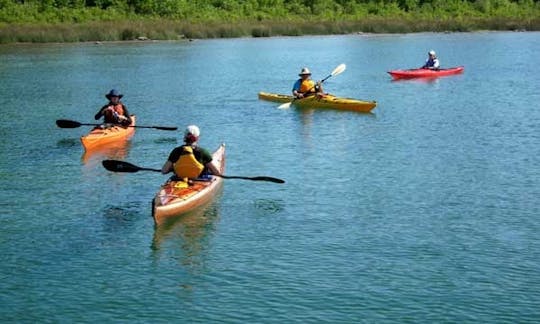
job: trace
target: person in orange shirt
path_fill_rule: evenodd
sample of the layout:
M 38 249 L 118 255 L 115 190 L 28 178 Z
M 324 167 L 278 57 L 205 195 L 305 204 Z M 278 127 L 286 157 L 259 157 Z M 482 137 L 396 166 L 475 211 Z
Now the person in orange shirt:
M 95 116 L 95 119 L 98 120 L 102 117 L 104 117 L 104 123 L 111 124 L 126 126 L 130 125 L 132 121 L 126 106 L 119 100 L 124 96 L 117 91 L 118 90 L 113 89 L 105 96 L 109 101 L 109 103 L 103 106 Z
M 292 93 L 295 98 L 300 99 L 309 96 L 315 95 L 319 95 L 323 93 L 322 85 L 320 82 L 316 82 L 311 79 L 311 73 L 307 67 L 304 67 L 299 74 L 300 78 L 295 83 L 292 90 Z

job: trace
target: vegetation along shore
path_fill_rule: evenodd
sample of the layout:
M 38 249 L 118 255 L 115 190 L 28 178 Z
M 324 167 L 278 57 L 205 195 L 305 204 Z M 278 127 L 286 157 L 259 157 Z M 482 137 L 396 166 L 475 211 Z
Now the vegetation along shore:
M 204 38 L 252 37 L 289 36 L 356 33 L 360 32 L 375 33 L 446 32 L 460 32 L 484 30 L 540 31 L 540 0 L 309 0 L 83 0 L 0 0 L 0 43 L 33 42 L 60 42 L 115 41 L 141 39 L 170 40 Z

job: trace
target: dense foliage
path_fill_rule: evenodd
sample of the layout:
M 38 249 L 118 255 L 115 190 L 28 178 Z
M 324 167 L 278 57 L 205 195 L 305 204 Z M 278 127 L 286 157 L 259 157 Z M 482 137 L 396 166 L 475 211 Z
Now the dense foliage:
M 540 0 L 0 0 L 0 42 L 37 42 L 60 41 L 117 40 L 133 39 L 137 37 L 162 39 L 255 36 L 322 34 L 333 34 L 359 32 L 469 31 L 481 29 L 502 30 L 540 30 Z
M 131 17 L 155 17 L 196 21 L 283 20 L 306 20 L 315 19 L 319 20 L 358 19 L 372 16 L 389 17 L 409 16 L 422 18 L 491 17 L 534 18 L 540 16 L 540 0 L 535 0 L 0 0 L 0 22 L 8 23 L 57 22 L 79 22 L 125 19 Z

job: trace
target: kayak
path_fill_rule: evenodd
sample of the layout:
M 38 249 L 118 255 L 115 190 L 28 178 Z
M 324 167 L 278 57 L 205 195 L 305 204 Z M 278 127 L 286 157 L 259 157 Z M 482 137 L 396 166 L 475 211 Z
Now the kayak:
M 434 77 L 447 76 L 452 75 L 459 74 L 463 72 L 464 68 L 463 66 L 458 66 L 460 67 L 455 67 L 444 69 L 433 70 L 429 69 L 418 69 L 398 70 L 394 70 L 387 72 L 395 79 L 406 79 L 417 78 Z
M 135 127 L 128 127 L 117 125 L 104 124 L 94 128 L 86 135 L 81 137 L 80 139 L 84 148 L 88 151 L 94 149 L 98 147 L 102 147 L 112 143 L 117 143 L 129 140 L 133 135 L 135 131 Z M 132 122 L 129 126 L 135 126 L 136 120 L 136 115 L 131 115 Z
M 194 180 L 189 185 L 183 181 L 179 181 L 169 180 L 162 185 L 152 201 L 152 213 L 156 226 L 164 223 L 173 216 L 179 216 L 195 209 L 210 202 L 222 186 L 223 178 L 210 175 L 206 178 Z M 221 144 L 219 148 L 212 154 L 213 162 L 220 172 L 223 173 L 225 168 L 225 144 Z
M 362 112 L 370 112 L 376 105 L 376 101 L 365 101 L 348 98 L 340 98 L 330 94 L 326 94 L 322 97 L 312 96 L 306 98 L 298 99 L 293 101 L 294 97 L 289 95 L 276 94 L 264 92 L 259 92 L 258 97 L 263 100 L 282 103 L 291 102 L 298 107 L 313 108 L 324 108 Z

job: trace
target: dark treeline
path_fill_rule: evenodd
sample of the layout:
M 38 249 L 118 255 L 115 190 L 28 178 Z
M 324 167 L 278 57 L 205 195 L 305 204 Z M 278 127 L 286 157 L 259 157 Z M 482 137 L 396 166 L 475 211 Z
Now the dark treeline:
M 468 31 L 481 29 L 502 30 L 540 30 L 540 0 L 0 0 L 0 42 L 29 41 L 75 41 L 98 40 L 123 40 L 143 36 L 156 39 L 173 39 L 182 38 L 293 35 L 312 34 L 328 34 L 361 32 Z

